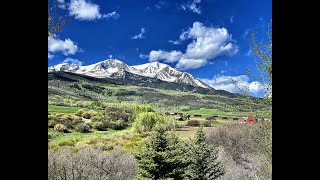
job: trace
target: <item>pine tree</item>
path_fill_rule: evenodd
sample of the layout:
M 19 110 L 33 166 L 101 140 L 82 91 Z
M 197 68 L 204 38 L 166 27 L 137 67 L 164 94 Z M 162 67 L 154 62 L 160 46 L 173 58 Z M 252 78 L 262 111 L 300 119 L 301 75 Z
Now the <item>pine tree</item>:
M 172 133 L 170 136 L 168 141 L 169 143 L 167 151 L 167 154 L 166 161 L 171 169 L 171 171 L 168 176 L 168 177 L 172 178 L 176 180 L 182 180 L 185 172 L 185 169 L 187 165 L 187 163 L 184 157 L 185 157 L 186 149 L 184 148 L 184 144 L 179 140 L 175 133 Z
M 155 180 L 169 178 L 177 179 L 182 179 L 183 171 L 184 166 L 182 161 L 183 157 L 183 152 L 180 147 L 180 145 L 176 136 L 168 137 L 165 131 L 165 128 L 159 125 L 157 125 L 149 141 L 145 145 L 139 152 L 135 154 L 138 164 L 138 178 L 150 178 Z
M 203 129 L 204 128 L 200 127 L 197 132 L 195 138 L 189 146 L 189 150 L 186 154 L 186 158 L 188 163 L 188 165 L 186 169 L 185 176 L 186 179 L 195 180 L 208 180 L 215 179 L 219 177 L 224 174 L 224 169 L 222 165 L 217 161 L 217 149 L 214 149 L 209 146 L 206 142 L 205 133 L 204 135 Z

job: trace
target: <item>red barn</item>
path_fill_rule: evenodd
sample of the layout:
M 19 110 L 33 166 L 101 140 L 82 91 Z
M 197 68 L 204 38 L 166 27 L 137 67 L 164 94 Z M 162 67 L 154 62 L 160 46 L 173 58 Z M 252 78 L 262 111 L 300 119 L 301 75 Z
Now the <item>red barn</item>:
M 250 117 L 240 117 L 238 120 L 239 123 L 256 123 L 256 121 L 254 117 L 252 116 L 248 116 Z
M 253 116 L 249 116 L 246 121 L 246 123 L 256 123 L 256 121 L 254 117 Z

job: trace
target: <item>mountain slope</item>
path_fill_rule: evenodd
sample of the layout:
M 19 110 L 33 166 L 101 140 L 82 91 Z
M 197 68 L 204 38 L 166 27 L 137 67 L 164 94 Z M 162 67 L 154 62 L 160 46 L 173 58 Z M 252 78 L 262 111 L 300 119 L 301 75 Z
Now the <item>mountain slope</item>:
M 114 73 L 109 77 L 105 78 L 98 78 L 94 77 L 70 72 L 57 71 L 55 72 L 48 72 L 48 81 L 57 81 L 57 80 L 65 82 L 86 82 L 95 84 L 97 83 L 108 84 L 127 85 L 131 85 L 144 87 L 148 87 L 160 89 L 171 90 L 175 90 L 185 92 L 197 92 L 202 94 L 206 94 L 221 95 L 228 97 L 236 97 L 239 95 L 225 91 L 210 89 L 183 84 L 172 82 L 168 82 L 160 80 L 156 78 L 153 78 L 142 76 L 125 71 L 121 71 Z
M 102 61 L 91 65 L 85 66 L 81 66 L 74 64 L 69 64 L 65 63 L 56 65 L 48 68 L 48 72 L 56 72 L 61 71 L 68 72 L 90 76 L 100 78 L 105 78 L 124 79 L 126 74 L 130 73 L 145 77 L 151 78 L 155 78 L 167 82 L 171 82 L 199 87 L 210 89 L 214 89 L 209 86 L 198 79 L 194 77 L 188 73 L 179 71 L 173 68 L 168 65 L 157 62 L 153 62 L 134 66 L 130 66 L 119 60 L 115 59 L 107 59 L 109 60 Z

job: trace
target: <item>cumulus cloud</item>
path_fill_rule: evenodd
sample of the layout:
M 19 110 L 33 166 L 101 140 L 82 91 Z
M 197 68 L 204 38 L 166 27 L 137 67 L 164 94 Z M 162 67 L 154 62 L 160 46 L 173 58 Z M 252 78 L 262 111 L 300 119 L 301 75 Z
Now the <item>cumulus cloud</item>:
M 112 18 L 117 19 L 121 16 L 115 11 L 111 12 L 102 16 L 104 18 L 108 18 L 106 19 Z
M 198 22 L 194 22 L 193 27 L 184 32 L 180 36 L 181 40 L 190 39 L 195 40 L 187 46 L 186 55 L 188 58 L 201 59 L 212 59 L 220 55 L 224 55 L 226 54 L 233 55 L 238 52 L 238 46 L 235 45 L 232 39 L 232 35 L 229 34 L 226 28 L 221 28 L 205 27 L 202 23 Z
M 163 60 L 168 63 L 171 63 L 179 61 L 182 57 L 183 53 L 180 51 L 175 51 L 175 50 L 170 52 L 159 50 L 152 50 L 149 55 L 149 61 L 151 62 L 156 61 Z
M 100 9 L 99 5 L 91 3 L 92 2 L 87 2 L 84 0 L 71 0 L 70 2 L 69 9 L 68 7 L 70 15 L 75 16 L 76 19 L 83 20 L 90 20 L 99 19 L 103 16 L 99 13 Z
M 109 14 L 101 14 L 100 11 L 100 6 L 97 4 L 95 4 L 85 0 L 71 0 L 68 8 L 69 12 L 70 15 L 75 17 L 75 19 L 89 21 L 97 19 L 101 19 L 105 18 L 107 19 L 112 18 L 116 19 L 120 16 L 116 11 L 108 13 Z
M 130 38 L 133 39 L 141 39 L 145 38 L 143 35 L 146 31 L 144 26 L 142 29 L 141 27 L 140 33 Z
M 215 89 L 220 90 L 225 90 L 232 93 L 240 93 L 242 89 L 244 91 L 248 90 L 250 93 L 254 94 L 258 94 L 264 92 L 264 86 L 260 83 L 256 81 L 252 82 L 249 82 L 249 77 L 245 75 L 235 76 L 216 75 L 211 79 L 200 79 L 204 82 Z
M 174 61 L 168 61 L 171 62 L 179 62 L 176 64 L 176 68 L 183 70 L 199 68 L 207 64 L 209 59 L 213 59 L 219 56 L 226 55 L 231 56 L 237 53 L 239 49 L 232 37 L 228 32 L 226 28 L 222 28 L 206 27 L 202 23 L 198 22 L 194 22 L 192 27 L 185 31 L 180 34 L 179 38 L 179 42 L 191 39 L 192 41 L 187 47 L 185 53 L 181 53 L 176 57 Z M 161 58 L 157 58 L 151 59 L 151 50 L 149 60 L 154 61 L 163 60 L 167 61 L 167 58 L 163 58 L 164 53 L 166 56 L 174 51 L 169 52 L 161 50 L 162 51 L 157 51 L 153 50 L 154 56 L 156 57 L 163 57 Z M 180 59 L 176 58 L 180 57 Z
M 73 55 L 77 52 L 79 51 L 79 47 L 70 39 L 67 39 L 63 40 L 59 39 L 54 35 L 48 37 L 48 52 L 52 52 L 52 53 L 56 52 L 60 52 L 66 56 L 69 55 Z
M 181 7 L 183 10 L 188 10 L 198 14 L 201 14 L 201 10 L 199 6 L 198 8 L 198 4 L 202 3 L 201 2 L 201 0 L 193 0 L 193 1 L 186 4 L 182 4 Z
M 77 59 L 75 59 L 67 57 L 63 62 L 63 63 L 67 63 L 76 64 L 80 66 L 82 66 L 83 62 Z
M 176 65 L 176 69 L 177 68 L 181 70 L 194 69 L 196 69 L 203 66 L 207 64 L 208 61 L 205 59 L 192 59 L 184 58 L 184 57 L 180 59 Z

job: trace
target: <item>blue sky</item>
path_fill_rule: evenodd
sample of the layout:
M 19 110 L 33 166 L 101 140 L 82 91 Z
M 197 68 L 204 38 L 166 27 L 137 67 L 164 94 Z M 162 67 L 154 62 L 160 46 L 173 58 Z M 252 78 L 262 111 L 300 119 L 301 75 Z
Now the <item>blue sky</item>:
M 250 33 L 254 31 L 258 37 L 265 37 L 267 26 L 272 17 L 272 0 L 179 0 L 173 1 L 163 0 L 58 0 L 66 9 L 61 12 L 67 15 L 74 15 L 70 22 L 64 27 L 62 31 L 49 38 L 48 53 L 48 67 L 65 61 L 76 62 L 86 66 L 109 58 L 116 58 L 130 65 L 142 64 L 152 61 L 157 61 L 168 64 L 179 69 L 190 73 L 217 89 L 223 89 L 232 92 L 236 92 L 238 88 L 232 87 L 230 79 L 236 79 L 241 84 L 251 88 L 252 95 L 261 96 L 262 92 L 261 87 L 251 79 L 246 72 L 246 67 L 253 68 L 254 64 L 254 58 L 250 52 L 249 45 Z

